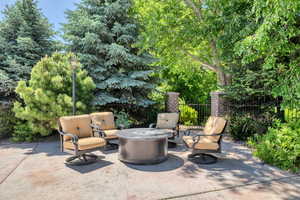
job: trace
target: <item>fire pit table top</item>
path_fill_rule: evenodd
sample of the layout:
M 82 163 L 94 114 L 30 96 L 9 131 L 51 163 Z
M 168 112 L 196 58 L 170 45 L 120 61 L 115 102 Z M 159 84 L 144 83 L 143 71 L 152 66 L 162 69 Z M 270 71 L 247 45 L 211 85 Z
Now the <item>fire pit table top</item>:
M 173 132 L 173 130 L 171 129 L 165 129 L 147 128 L 133 128 L 131 129 L 124 129 L 119 131 L 117 135 L 119 137 L 131 139 L 153 139 L 171 136 Z

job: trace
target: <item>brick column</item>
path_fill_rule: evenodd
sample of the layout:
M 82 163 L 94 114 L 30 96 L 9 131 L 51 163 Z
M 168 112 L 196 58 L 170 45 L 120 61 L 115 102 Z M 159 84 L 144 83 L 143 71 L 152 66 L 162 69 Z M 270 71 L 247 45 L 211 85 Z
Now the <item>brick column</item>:
M 179 112 L 179 93 L 173 92 L 168 92 L 166 95 L 166 112 Z
M 211 97 L 211 116 L 222 116 L 226 115 L 226 111 L 225 98 L 224 99 L 225 92 L 219 91 L 215 91 L 210 93 Z

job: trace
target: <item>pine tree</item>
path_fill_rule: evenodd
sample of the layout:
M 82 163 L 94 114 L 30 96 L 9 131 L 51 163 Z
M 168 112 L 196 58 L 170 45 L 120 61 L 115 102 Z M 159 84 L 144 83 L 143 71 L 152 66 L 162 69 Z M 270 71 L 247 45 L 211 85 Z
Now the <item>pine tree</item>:
M 1 86 L 0 97 L 5 97 L 13 95 L 14 88 L 18 80 L 29 80 L 31 69 L 40 59 L 46 55 L 51 55 L 56 45 L 53 39 L 54 33 L 50 25 L 37 6 L 37 1 L 33 0 L 18 0 L 15 4 L 9 7 L 4 10 L 4 19 L 0 23 L 0 88 Z
M 24 120 L 15 127 L 15 132 L 13 135 L 16 141 L 30 140 L 34 139 L 37 135 L 45 136 L 50 134 L 53 130 L 57 128 L 57 119 L 60 117 L 72 114 L 72 69 L 70 65 L 70 59 L 75 56 L 71 53 L 65 54 L 55 53 L 50 57 L 46 56 L 33 67 L 31 74 L 31 78 L 28 84 L 24 81 L 19 81 L 16 91 L 24 103 L 15 102 L 13 111 L 15 112 L 17 118 Z M 95 86 L 90 76 L 88 77 L 87 72 L 79 67 L 76 70 L 76 106 L 78 114 L 87 112 L 90 106 L 89 105 L 92 98 L 92 93 Z
M 150 65 L 154 59 L 148 53 L 140 51 L 135 45 L 138 39 L 138 26 L 133 18 L 129 15 L 131 4 L 130 0 L 83 0 L 77 6 L 76 10 L 67 12 L 68 23 L 64 25 L 65 34 L 65 38 L 69 45 L 69 50 L 77 54 L 81 62 L 96 84 L 96 88 L 94 105 L 99 106 L 107 105 L 113 103 L 125 105 L 132 104 L 142 107 L 147 107 L 153 103 L 147 96 L 154 87 L 152 75 L 154 69 Z

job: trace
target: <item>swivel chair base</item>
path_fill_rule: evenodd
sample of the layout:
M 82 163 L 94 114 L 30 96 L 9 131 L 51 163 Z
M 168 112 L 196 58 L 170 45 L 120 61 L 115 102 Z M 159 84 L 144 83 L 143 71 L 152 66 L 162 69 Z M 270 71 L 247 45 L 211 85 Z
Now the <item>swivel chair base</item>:
M 189 154 L 188 156 L 188 160 L 194 163 L 199 164 L 212 164 L 216 163 L 218 159 L 217 157 L 210 154 L 201 153 L 198 153 L 194 154 Z
M 98 156 L 94 154 L 88 153 L 90 154 L 85 153 L 84 154 L 72 156 L 66 159 L 65 162 L 66 165 L 76 166 L 85 165 L 91 164 L 96 162 L 98 158 Z

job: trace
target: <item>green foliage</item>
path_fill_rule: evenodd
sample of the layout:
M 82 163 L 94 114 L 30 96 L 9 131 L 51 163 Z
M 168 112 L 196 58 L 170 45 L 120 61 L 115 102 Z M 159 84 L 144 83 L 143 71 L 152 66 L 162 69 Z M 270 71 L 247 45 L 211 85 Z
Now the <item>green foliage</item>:
M 247 66 L 248 64 L 259 63 L 262 72 L 273 74 L 274 79 L 266 77 L 265 85 L 271 86 L 271 91 L 273 96 L 283 97 L 283 106 L 287 106 L 291 105 L 296 106 L 300 106 L 300 83 L 299 78 L 300 70 L 299 66 L 300 58 L 300 19 L 299 15 L 300 9 L 300 1 L 288 0 L 283 1 L 277 0 L 272 0 L 268 1 L 262 0 L 256 0 L 258 1 L 253 1 L 252 10 L 246 17 L 255 19 L 256 27 L 254 31 L 235 44 L 235 52 L 241 57 L 243 65 Z M 267 91 L 270 87 L 266 87 Z
M 193 62 L 179 65 L 181 61 L 184 62 L 184 58 L 177 63 L 171 64 L 173 63 L 165 63 L 165 66 L 160 74 L 160 79 L 162 80 L 161 85 L 162 90 L 166 92 L 170 91 L 179 92 L 181 98 L 187 102 L 194 103 L 202 103 L 206 102 L 210 95 L 210 92 L 217 89 L 216 81 L 216 77 L 214 73 L 204 70 L 195 65 Z M 162 61 L 157 65 L 163 65 Z
M 134 121 L 131 119 L 130 118 L 129 114 L 123 111 L 121 111 L 115 114 L 116 119 L 117 117 L 116 122 L 116 126 L 119 127 L 121 125 L 125 127 L 123 128 L 130 128 L 130 127 L 133 123 Z
M 286 170 L 291 170 L 294 172 L 299 172 L 300 168 L 300 121 L 293 121 L 295 122 L 283 123 L 284 124 L 277 123 L 276 127 L 272 128 L 268 130 L 267 134 L 261 136 L 257 136 L 249 140 L 248 144 L 255 148 L 254 156 L 255 155 L 267 163 L 274 165 Z
M 267 132 L 269 126 L 270 127 L 274 123 L 275 119 L 270 113 L 264 113 L 260 115 L 252 115 L 245 113 L 241 113 L 235 112 L 239 114 L 232 114 L 230 118 L 230 122 L 229 131 L 234 140 L 238 140 L 245 141 L 256 134 L 261 135 Z
M 13 131 L 13 127 L 16 121 L 14 114 L 12 110 L 11 106 L 7 105 L 8 106 L 4 106 L 0 104 L 0 139 L 3 138 L 11 136 L 11 135 Z
M 201 67 L 207 70 L 211 70 L 218 73 L 218 80 L 220 85 L 225 85 L 229 83 L 228 71 L 231 66 L 237 65 L 236 61 L 233 57 L 235 43 L 240 40 L 252 30 L 252 18 L 247 18 L 246 14 L 251 12 L 251 1 L 243 0 L 234 0 L 230 1 L 226 0 L 186 1 L 178 0 L 167 0 L 163 1 L 151 0 L 146 1 L 142 0 L 135 0 L 135 11 L 137 17 L 145 28 L 142 34 L 141 46 L 146 49 L 150 49 L 154 54 L 160 58 L 163 66 L 188 66 Z
M 32 124 L 30 122 L 24 121 L 19 120 L 15 125 L 14 127 L 14 131 L 12 135 L 12 141 L 17 142 L 22 142 L 24 141 L 31 142 L 36 140 L 38 136 L 38 133 L 34 132 L 33 133 Z
M 154 87 L 152 75 L 154 71 L 150 65 L 154 60 L 148 53 L 140 51 L 135 44 L 138 39 L 138 33 L 139 29 L 138 25 L 133 18 L 129 16 L 131 5 L 130 0 L 116 0 L 104 1 L 82 0 L 74 11 L 67 12 L 68 23 L 64 25 L 65 38 L 68 42 L 69 50 L 77 54 L 82 64 L 96 84 L 96 88 L 94 105 L 101 106 L 113 103 L 123 104 L 123 108 L 128 104 L 132 104 L 141 107 L 146 107 L 154 103 L 147 97 Z
M 182 98 L 189 102 L 205 102 L 211 91 L 217 88 L 216 74 L 201 68 L 201 64 L 185 53 L 188 51 L 194 53 L 206 62 L 211 61 L 211 55 L 209 55 L 210 49 L 206 41 L 202 36 L 199 30 L 201 29 L 200 24 L 190 9 L 180 0 L 168 0 L 164 1 L 150 0 L 151 1 L 136 0 L 134 3 L 134 14 L 144 28 L 141 34 L 141 39 L 138 46 L 149 51 L 159 59 L 155 64 L 162 67 L 162 72 L 158 75 L 162 81 L 160 85 L 163 91 L 172 91 L 179 92 Z
M 284 111 L 284 119 L 286 122 L 290 122 L 296 120 L 296 119 L 300 119 L 300 109 L 292 109 L 286 108 Z
M 194 109 L 186 104 L 185 101 L 181 100 L 180 103 L 179 107 L 180 113 L 180 122 L 187 126 L 192 125 L 197 125 L 197 118 L 198 112 Z
M 0 89 L 0 100 L 14 98 L 14 91 L 17 81 L 22 80 L 28 80 L 30 76 L 31 68 L 44 56 L 48 54 L 49 55 L 53 52 L 56 45 L 53 39 L 54 33 L 50 25 L 37 6 L 37 2 L 34 0 L 18 0 L 13 6 L 7 7 L 4 11 L 4 18 L 0 23 Z
M 44 136 L 49 135 L 53 130 L 57 128 L 57 119 L 62 116 L 70 115 L 72 112 L 72 70 L 70 64 L 70 60 L 74 55 L 70 53 L 66 54 L 55 53 L 50 57 L 45 57 L 32 68 L 31 78 L 28 85 L 24 80 L 19 82 L 16 91 L 24 103 L 20 102 L 16 102 L 14 105 L 14 110 L 16 117 L 26 122 L 17 125 L 15 134 L 13 135 L 19 140 L 32 140 L 34 137 L 39 135 Z M 76 71 L 76 100 L 77 98 L 76 106 L 78 113 L 83 113 L 88 110 L 90 101 L 92 100 L 92 92 L 95 87 L 94 83 L 85 70 L 82 70 L 79 65 Z

